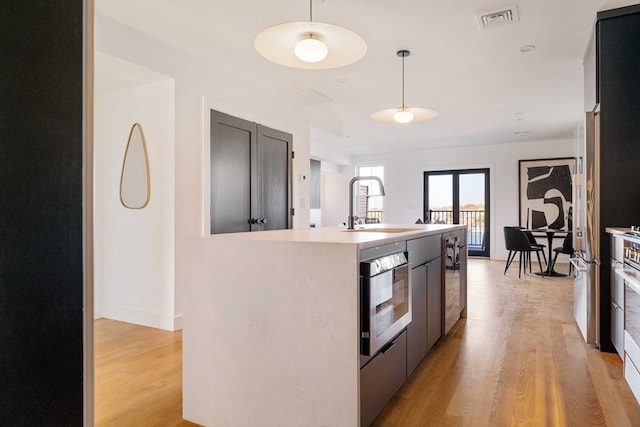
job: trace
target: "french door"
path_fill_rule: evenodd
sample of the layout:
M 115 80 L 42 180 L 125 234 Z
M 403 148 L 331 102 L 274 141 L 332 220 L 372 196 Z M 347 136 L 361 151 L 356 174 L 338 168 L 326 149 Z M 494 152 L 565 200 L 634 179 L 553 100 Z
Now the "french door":
M 466 169 L 464 170 L 432 171 L 424 172 L 424 223 L 461 224 L 467 225 L 467 243 L 469 255 L 480 256 L 490 256 L 489 241 L 490 220 L 489 209 L 489 169 Z

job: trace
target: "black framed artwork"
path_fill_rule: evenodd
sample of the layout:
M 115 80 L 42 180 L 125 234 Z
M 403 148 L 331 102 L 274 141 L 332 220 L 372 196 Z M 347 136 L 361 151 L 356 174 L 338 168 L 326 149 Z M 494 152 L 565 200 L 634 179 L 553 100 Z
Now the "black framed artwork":
M 569 231 L 570 227 L 572 201 L 572 182 L 577 160 L 573 157 L 544 159 L 526 160 L 519 160 L 519 189 L 520 225 L 529 229 L 551 229 Z

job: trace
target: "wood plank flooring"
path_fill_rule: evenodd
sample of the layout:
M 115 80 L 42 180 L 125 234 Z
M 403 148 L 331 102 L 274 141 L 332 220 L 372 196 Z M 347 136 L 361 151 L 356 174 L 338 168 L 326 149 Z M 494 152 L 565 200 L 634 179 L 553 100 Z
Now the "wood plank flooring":
M 458 322 L 448 336 L 442 338 L 376 420 L 374 426 L 616 426 L 640 426 L 640 410 L 622 376 L 622 362 L 617 355 L 598 351 L 584 344 L 573 319 L 572 284 L 569 278 L 543 278 L 530 274 L 517 278 L 517 263 L 503 276 L 504 262 L 471 258 L 469 265 L 469 298 L 468 317 Z M 181 332 L 170 332 L 103 319 L 95 322 L 96 352 L 96 426 L 195 426 L 182 420 L 181 380 L 182 376 Z M 568 266 L 559 264 L 557 270 L 567 270 Z
M 197 426 L 182 419 L 182 331 L 173 332 L 105 319 L 99 319 L 94 323 L 95 339 L 95 426 L 100 427 L 153 427 Z
M 526 273 L 519 280 L 517 263 L 503 276 L 504 262 L 473 259 L 469 261 L 468 284 L 468 318 L 458 322 L 450 334 L 442 338 L 378 418 L 374 426 L 640 426 L 640 409 L 623 378 L 622 361 L 617 355 L 598 351 L 585 344 L 573 319 L 573 288 L 571 278 L 544 278 Z M 556 271 L 568 271 L 568 265 L 558 264 Z

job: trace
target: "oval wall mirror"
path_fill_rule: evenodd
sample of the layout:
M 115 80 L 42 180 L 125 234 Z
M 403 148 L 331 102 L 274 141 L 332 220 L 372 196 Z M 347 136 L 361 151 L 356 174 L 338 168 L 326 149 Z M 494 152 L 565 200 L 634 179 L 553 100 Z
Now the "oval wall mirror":
M 149 162 L 146 142 L 142 127 L 139 123 L 134 123 L 130 132 L 124 157 L 122 167 L 120 187 L 120 199 L 123 206 L 132 209 L 142 209 L 148 205 L 150 198 L 150 177 Z

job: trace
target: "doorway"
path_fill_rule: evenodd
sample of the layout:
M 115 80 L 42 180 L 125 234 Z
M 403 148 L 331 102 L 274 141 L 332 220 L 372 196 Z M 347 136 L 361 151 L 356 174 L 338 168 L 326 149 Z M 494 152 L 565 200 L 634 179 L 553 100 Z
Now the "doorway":
M 425 223 L 450 224 L 462 224 L 467 225 L 467 239 L 469 256 L 490 256 L 489 237 L 490 223 L 489 206 L 489 187 L 490 169 L 480 169 L 451 170 L 443 171 L 424 171 L 424 208 L 423 219 Z

